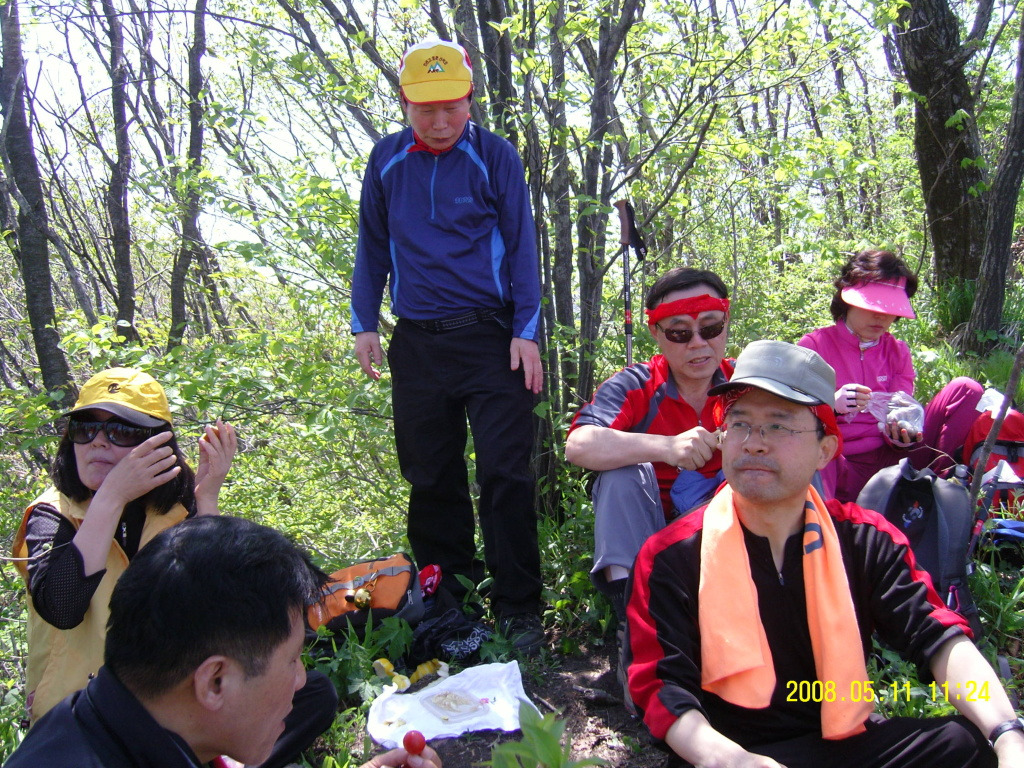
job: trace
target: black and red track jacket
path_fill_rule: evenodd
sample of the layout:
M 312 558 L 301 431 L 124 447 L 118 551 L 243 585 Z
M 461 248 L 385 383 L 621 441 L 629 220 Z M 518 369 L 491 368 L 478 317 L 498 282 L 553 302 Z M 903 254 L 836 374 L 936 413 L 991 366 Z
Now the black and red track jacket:
M 675 720 L 691 708 L 700 709 L 715 729 L 746 748 L 820 732 L 820 703 L 806 701 L 808 686 L 798 682 L 816 680 L 810 634 L 807 626 L 800 533 L 786 543 L 782 573 L 776 570 L 767 539 L 743 530 L 758 601 L 758 608 L 773 657 L 777 683 L 770 706 L 760 710 L 739 707 L 701 689 L 701 644 L 698 626 L 698 585 L 704 508 L 661 529 L 646 542 L 636 559 L 629 589 L 628 628 L 624 663 L 629 663 L 629 691 L 652 736 L 662 740 Z M 929 660 L 944 642 L 957 634 L 971 635 L 965 619 L 943 605 L 928 574 L 917 566 L 905 536 L 876 512 L 830 499 L 826 506 L 834 521 L 853 598 L 862 648 L 869 653 L 872 633 L 877 632 L 882 641 L 919 667 L 922 680 L 930 680 Z M 856 690 L 835 692 L 844 696 L 869 695 L 858 685 Z

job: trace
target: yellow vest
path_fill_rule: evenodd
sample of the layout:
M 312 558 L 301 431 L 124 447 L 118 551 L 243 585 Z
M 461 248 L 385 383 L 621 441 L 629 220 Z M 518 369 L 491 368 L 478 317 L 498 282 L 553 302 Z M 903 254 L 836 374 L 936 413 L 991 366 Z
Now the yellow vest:
M 128 565 L 128 558 L 118 543 L 112 540 L 103 575 L 81 623 L 68 631 L 58 629 L 41 618 L 36 611 L 30 593 L 28 597 L 28 662 L 26 676 L 26 706 L 33 723 L 68 695 L 84 687 L 102 664 L 110 597 L 114 586 Z M 14 540 L 12 552 L 15 564 L 30 589 L 27 564 L 28 550 L 25 540 L 27 520 L 34 508 L 43 503 L 51 505 L 78 530 L 87 512 L 89 502 L 77 503 L 51 487 L 29 505 Z M 140 542 L 140 549 L 158 533 L 177 524 L 187 517 L 187 511 L 181 504 L 177 504 L 163 516 L 147 510 Z

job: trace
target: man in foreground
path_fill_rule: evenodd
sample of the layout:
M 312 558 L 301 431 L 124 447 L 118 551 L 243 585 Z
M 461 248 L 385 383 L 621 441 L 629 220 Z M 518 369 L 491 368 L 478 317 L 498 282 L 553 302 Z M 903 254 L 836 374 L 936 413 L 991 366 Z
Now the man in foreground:
M 780 342 L 752 342 L 739 357 L 732 380 L 710 391 L 723 397 L 722 460 L 727 484 L 706 507 L 662 530 L 644 545 L 635 564 L 629 604 L 628 662 L 630 692 L 652 734 L 692 766 L 903 768 L 941 766 L 1024 766 L 1024 732 L 995 673 L 969 640 L 967 622 L 941 604 L 927 575 L 918 569 L 904 537 L 878 514 L 853 505 L 824 500 L 809 486 L 813 473 L 828 464 L 842 443 L 831 406 L 835 389 L 835 373 L 815 352 Z M 946 696 L 962 717 L 882 719 L 872 713 L 874 696 L 865 663 L 873 632 L 935 680 L 936 698 Z
M 619 617 L 623 621 L 626 578 L 643 541 L 677 515 L 670 492 L 683 470 L 690 470 L 685 478 L 711 492 L 717 484 L 712 479 L 720 469 L 714 407 L 717 398 L 707 396 L 710 387 L 728 380 L 732 366 L 723 359 L 728 336 L 729 305 L 727 288 L 717 273 L 682 267 L 670 270 L 653 284 L 645 301 L 649 328 L 661 353 L 617 372 L 598 388 L 592 401 L 579 410 L 570 428 L 565 447 L 566 458 L 575 465 L 599 472 L 594 485 L 595 551 L 591 577 L 596 587 L 610 599 Z
M 545 637 L 540 618 L 541 578 L 531 457 L 534 395 L 541 391 L 543 376 L 538 348 L 540 309 L 539 264 L 532 213 L 522 163 L 511 143 L 469 121 L 473 93 L 472 66 L 465 49 L 451 42 L 430 39 L 407 49 L 399 68 L 400 100 L 409 127 L 377 142 L 370 155 L 361 193 L 358 244 L 352 284 L 352 330 L 361 370 L 377 380 L 383 355 L 378 329 L 383 290 L 389 284 L 392 313 L 399 318 L 388 347 L 396 447 L 402 475 L 411 485 L 408 508 L 408 537 L 418 565 L 439 564 L 445 587 L 461 599 L 467 592 L 463 580 L 479 585 L 485 578 L 484 564 L 476 557 L 474 506 L 469 487 L 466 452 L 468 418 L 474 444 L 479 516 L 486 567 L 493 579 L 489 595 L 497 627 L 525 655 L 538 651 Z
M 139 552 L 116 585 L 111 598 L 103 666 L 85 689 L 63 700 L 34 725 L 5 768 L 197 768 L 223 755 L 247 765 L 258 765 L 279 749 L 295 693 L 307 680 L 302 661 L 305 605 L 318 598 L 324 577 L 297 548 L 276 531 L 237 517 L 198 517 L 163 532 Z M 375 759 L 371 766 L 441 766 L 430 748 L 417 758 L 397 749 Z M 330 719 L 308 725 L 316 736 L 329 726 Z

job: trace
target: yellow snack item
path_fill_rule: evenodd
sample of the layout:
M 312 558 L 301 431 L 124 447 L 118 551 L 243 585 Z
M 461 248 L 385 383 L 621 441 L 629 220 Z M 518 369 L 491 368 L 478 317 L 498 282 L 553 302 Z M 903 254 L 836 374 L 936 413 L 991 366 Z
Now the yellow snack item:
M 422 678 L 437 671 L 440 667 L 441 663 L 438 659 L 432 659 L 432 660 L 419 664 L 409 678 L 411 683 L 415 683 Z
M 425 677 L 436 672 L 439 677 L 448 677 L 448 664 L 435 658 L 429 661 L 421 663 L 410 676 L 403 675 L 396 672 L 392 663 L 387 658 L 379 658 L 373 662 L 372 666 L 377 676 L 385 680 L 389 679 L 397 686 L 399 691 L 403 691 L 409 688 L 412 684 Z
M 395 673 L 393 665 L 387 658 L 379 658 L 373 662 L 373 668 L 378 677 L 385 679 L 392 677 Z
M 393 684 L 397 686 L 398 691 L 403 691 L 409 688 L 411 684 L 409 677 L 401 674 L 394 674 L 391 679 Z

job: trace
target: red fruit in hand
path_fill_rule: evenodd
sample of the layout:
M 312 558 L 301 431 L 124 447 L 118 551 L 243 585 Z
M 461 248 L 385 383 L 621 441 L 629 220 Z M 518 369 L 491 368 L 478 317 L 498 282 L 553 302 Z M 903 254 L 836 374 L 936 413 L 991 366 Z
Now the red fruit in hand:
M 426 745 L 426 740 L 421 732 L 414 730 L 410 730 L 405 735 L 403 739 L 403 745 L 406 751 L 411 755 L 418 755 L 422 753 Z

